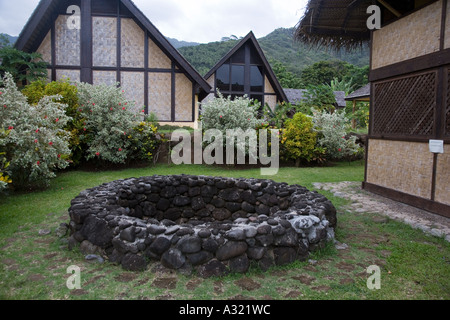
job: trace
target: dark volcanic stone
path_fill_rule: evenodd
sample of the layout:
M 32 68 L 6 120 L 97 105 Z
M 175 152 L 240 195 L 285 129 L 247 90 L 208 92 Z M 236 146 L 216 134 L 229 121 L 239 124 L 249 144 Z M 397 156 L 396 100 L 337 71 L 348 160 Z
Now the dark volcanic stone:
M 177 248 L 183 253 L 195 253 L 200 251 L 202 246 L 201 240 L 197 237 L 185 237 L 181 239 L 180 239 L 178 243 L 177 244 Z
M 227 274 L 227 269 L 223 263 L 215 259 L 214 259 L 203 265 L 198 268 L 198 273 L 201 277 L 205 278 L 214 277 L 218 277 L 223 276 Z
M 185 263 L 186 262 L 186 258 L 179 249 L 170 249 L 164 253 L 161 259 L 161 261 L 162 265 L 168 268 L 174 269 L 178 269 L 182 267 Z
M 84 238 L 93 244 L 100 247 L 104 248 L 110 245 L 113 238 L 113 231 L 108 227 L 108 223 L 104 220 L 99 219 L 93 216 L 89 216 L 85 221 L 81 230 L 80 231 Z
M 217 259 L 222 261 L 224 260 L 228 260 L 235 257 L 239 256 L 246 252 L 248 246 L 245 242 L 229 241 L 217 250 L 216 255 Z
M 216 220 L 221 221 L 225 220 L 231 217 L 231 212 L 228 210 L 224 208 L 217 208 L 219 209 L 215 209 L 212 213 L 212 215 Z
M 168 239 L 163 237 L 159 237 L 150 245 L 149 250 L 153 253 L 159 256 L 161 255 L 170 248 L 171 244 L 171 241 Z
M 242 255 L 237 257 L 230 260 L 229 265 L 230 269 L 232 272 L 243 273 L 247 272 L 249 268 L 250 264 L 250 262 L 246 254 L 244 254 Z

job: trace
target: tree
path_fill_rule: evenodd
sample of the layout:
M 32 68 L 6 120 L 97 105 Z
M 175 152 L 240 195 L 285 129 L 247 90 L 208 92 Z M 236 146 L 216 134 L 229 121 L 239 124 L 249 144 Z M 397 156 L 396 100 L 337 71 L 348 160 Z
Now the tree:
M 283 88 L 297 89 L 301 89 L 303 88 L 303 84 L 301 80 L 291 72 L 288 71 L 285 65 L 280 62 L 275 60 L 271 60 L 270 63 L 275 74 L 280 83 Z
M 20 86 L 37 80 L 46 79 L 47 77 L 47 63 L 42 59 L 42 55 L 38 53 L 27 53 L 16 49 L 11 46 L 6 38 L 2 37 L 0 40 L 0 77 L 4 77 L 6 73 L 9 73 L 13 78 L 15 82 Z
M 301 79 L 304 84 L 315 86 L 325 84 L 330 84 L 332 80 L 336 78 L 340 80 L 345 76 L 349 74 L 349 69 L 351 65 L 346 62 L 335 60 L 337 61 L 323 61 L 316 63 L 311 66 L 306 68 L 302 73 Z

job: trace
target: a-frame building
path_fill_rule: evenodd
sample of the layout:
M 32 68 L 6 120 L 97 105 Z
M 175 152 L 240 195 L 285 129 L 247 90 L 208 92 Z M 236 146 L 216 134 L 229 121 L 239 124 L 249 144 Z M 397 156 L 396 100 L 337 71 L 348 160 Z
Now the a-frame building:
M 119 82 L 129 100 L 136 102 L 136 112 L 155 113 L 159 121 L 163 122 L 194 126 L 198 117 L 198 97 L 201 92 L 210 92 L 210 87 L 203 77 L 195 70 L 130 0 L 41 0 L 16 42 L 16 48 L 24 51 L 41 53 L 48 64 L 48 79 L 54 81 L 67 77 L 73 80 L 96 84 L 107 84 L 112 85 Z
M 266 58 L 253 32 L 251 32 L 245 37 L 226 55 L 205 75 L 205 79 L 213 89 L 209 93 L 215 95 L 219 90 L 225 97 L 229 96 L 233 97 L 246 95 L 252 99 L 256 99 L 263 104 L 268 104 L 273 110 L 278 102 L 288 101 L 285 93 Z

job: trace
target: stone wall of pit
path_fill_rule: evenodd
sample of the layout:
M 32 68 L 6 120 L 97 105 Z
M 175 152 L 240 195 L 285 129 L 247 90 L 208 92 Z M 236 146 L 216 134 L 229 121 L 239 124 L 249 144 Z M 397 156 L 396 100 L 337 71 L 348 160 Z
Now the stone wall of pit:
M 252 262 L 266 270 L 274 265 L 282 265 L 307 258 L 310 252 L 322 247 L 333 238 L 336 225 L 336 208 L 324 196 L 298 185 L 290 185 L 269 180 L 243 179 L 179 175 L 175 176 L 156 176 L 115 181 L 83 192 L 72 201 L 70 211 L 71 246 L 80 243 L 83 248 L 102 253 L 111 262 L 120 264 L 127 270 L 145 270 L 149 261 L 154 260 L 160 261 L 166 267 L 182 271 L 191 271 L 194 267 L 200 275 L 205 277 L 222 275 L 228 272 L 246 272 Z

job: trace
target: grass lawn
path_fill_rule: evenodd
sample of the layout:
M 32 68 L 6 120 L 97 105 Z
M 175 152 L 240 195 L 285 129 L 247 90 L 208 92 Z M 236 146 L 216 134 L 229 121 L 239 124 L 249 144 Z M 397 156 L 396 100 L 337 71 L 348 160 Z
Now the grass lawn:
M 150 264 L 147 272 L 140 273 L 126 272 L 119 267 L 108 263 L 94 264 L 87 262 L 78 250 L 68 251 L 54 232 L 60 223 L 69 221 L 67 213 L 71 200 L 84 190 L 113 180 L 151 175 L 186 174 L 235 177 L 250 177 L 261 178 L 259 169 L 237 170 L 231 168 L 200 166 L 175 166 L 159 165 L 155 167 L 117 171 L 95 172 L 71 171 L 59 174 L 48 189 L 40 192 L 9 195 L 0 199 L 0 299 L 152 299 L 244 299 L 248 298 L 285 300 L 290 299 L 450 299 L 450 245 L 443 240 L 426 235 L 405 225 L 388 219 L 381 224 L 376 214 L 358 214 L 344 210 L 347 201 L 322 191 L 338 208 L 338 228 L 336 234 L 337 239 L 350 247 L 346 250 L 336 250 L 333 244 L 311 256 L 311 262 L 297 262 L 285 267 L 276 267 L 265 273 L 253 267 L 246 275 L 234 274 L 219 278 L 203 279 L 194 274 L 182 275 L 162 269 L 158 264 Z M 362 161 L 323 168 L 281 168 L 279 174 L 270 178 L 277 181 L 303 185 L 311 189 L 314 182 L 363 181 L 364 167 Z M 369 275 L 365 270 L 371 265 L 377 265 L 381 268 L 382 290 L 368 290 L 366 283 Z M 70 290 L 65 286 L 69 275 L 66 268 L 74 264 L 81 268 L 81 290 Z M 48 229 L 53 232 L 48 235 L 39 235 L 41 229 Z

